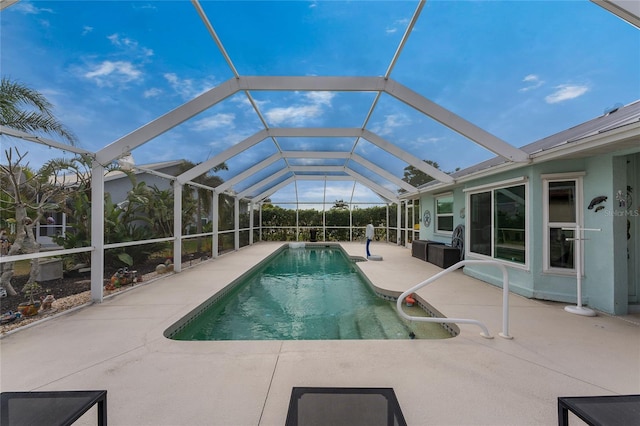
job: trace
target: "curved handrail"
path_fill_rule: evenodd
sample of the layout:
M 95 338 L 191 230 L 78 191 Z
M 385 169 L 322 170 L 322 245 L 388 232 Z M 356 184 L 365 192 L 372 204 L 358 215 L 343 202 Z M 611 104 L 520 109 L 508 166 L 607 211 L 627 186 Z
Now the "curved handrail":
M 478 320 L 454 318 L 430 317 L 419 317 L 411 316 L 405 313 L 402 308 L 402 303 L 407 296 L 447 274 L 456 270 L 465 265 L 494 265 L 501 269 L 503 277 L 503 327 L 498 336 L 508 339 L 512 339 L 508 331 L 509 303 L 508 305 L 509 287 L 508 271 L 504 264 L 491 260 L 463 260 L 459 262 L 407 290 L 400 295 L 396 302 L 397 309 L 400 315 L 407 320 L 425 322 L 474 324 L 479 326 L 483 331 L 480 335 L 485 338 L 489 339 L 493 338 L 484 324 Z

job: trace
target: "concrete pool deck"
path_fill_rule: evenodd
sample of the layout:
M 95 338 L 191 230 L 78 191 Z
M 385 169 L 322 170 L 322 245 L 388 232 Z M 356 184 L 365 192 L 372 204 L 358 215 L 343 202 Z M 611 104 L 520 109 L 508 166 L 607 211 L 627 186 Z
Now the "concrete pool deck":
M 455 272 L 417 292 L 447 317 L 472 318 L 485 322 L 495 339 L 484 339 L 476 325 L 460 325 L 460 336 L 441 340 L 272 341 L 186 342 L 167 340 L 162 332 L 184 315 L 278 248 L 283 243 L 259 243 L 125 292 L 92 305 L 21 330 L 0 340 L 0 385 L 2 391 L 22 391 L 108 389 L 108 424 L 132 426 L 144 425 L 284 425 L 292 387 L 393 387 L 408 425 L 557 425 L 557 396 L 640 394 L 640 315 L 583 317 L 564 312 L 564 304 L 531 300 L 510 294 L 510 341 L 497 336 L 502 326 L 502 289 Z M 380 243 L 371 246 L 371 252 L 384 256 L 384 261 L 357 263 L 377 287 L 402 291 L 437 273 L 442 269 L 412 257 L 409 249 Z M 364 256 L 364 243 L 342 244 L 351 255 Z M 96 424 L 93 409 L 76 424 Z

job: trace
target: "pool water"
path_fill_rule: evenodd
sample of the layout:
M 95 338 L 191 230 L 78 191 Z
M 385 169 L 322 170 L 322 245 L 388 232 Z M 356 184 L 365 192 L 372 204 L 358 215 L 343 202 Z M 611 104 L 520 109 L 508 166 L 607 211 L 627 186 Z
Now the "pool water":
M 259 265 L 228 293 L 196 316 L 191 318 L 170 337 L 176 340 L 320 340 L 343 339 L 409 339 L 411 331 L 419 338 L 447 338 L 452 336 L 438 324 L 411 323 L 399 317 L 395 309 L 395 302 L 387 301 L 376 295 L 354 264 L 339 246 L 308 246 L 304 248 L 283 249 L 264 265 Z M 411 315 L 427 315 L 421 308 L 406 308 Z

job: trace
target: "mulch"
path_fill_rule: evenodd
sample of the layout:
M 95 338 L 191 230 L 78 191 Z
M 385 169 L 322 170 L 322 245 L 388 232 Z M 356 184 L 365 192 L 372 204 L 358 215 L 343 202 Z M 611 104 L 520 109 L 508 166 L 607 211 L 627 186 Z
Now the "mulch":
M 42 293 L 38 295 L 43 297 L 51 293 L 56 300 L 84 292 L 89 291 L 91 287 L 90 280 L 90 273 L 66 273 L 65 271 L 63 278 L 47 281 L 39 282 L 43 289 Z M 28 300 L 26 296 L 20 292 L 28 279 L 28 275 L 12 277 L 11 283 L 18 295 L 14 296 L 10 296 L 0 299 L 0 313 L 3 314 L 10 311 L 17 312 L 19 304 Z M 162 262 L 158 259 L 154 259 L 144 264 L 136 265 L 135 269 L 138 275 L 143 275 L 155 271 L 156 266 Z M 105 279 L 108 279 L 118 268 L 105 268 Z

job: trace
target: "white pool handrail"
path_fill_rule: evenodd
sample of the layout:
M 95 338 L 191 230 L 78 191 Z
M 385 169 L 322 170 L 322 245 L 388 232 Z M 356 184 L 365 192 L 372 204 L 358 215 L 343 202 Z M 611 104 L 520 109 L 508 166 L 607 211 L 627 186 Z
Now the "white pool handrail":
M 459 262 L 407 290 L 400 295 L 397 300 L 396 305 L 398 311 L 401 316 L 406 319 L 412 321 L 446 323 L 452 323 L 473 324 L 477 325 L 483 330 L 480 334 L 483 338 L 491 339 L 493 338 L 484 324 L 478 320 L 454 318 L 428 317 L 417 317 L 406 314 L 402 308 L 402 304 L 406 297 L 443 276 L 460 268 L 467 265 L 494 265 L 501 269 L 503 277 L 503 326 L 499 336 L 508 339 L 512 339 L 508 330 L 509 302 L 508 304 L 509 286 L 508 271 L 504 264 L 491 260 L 463 260 Z

